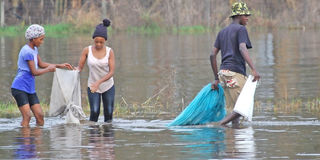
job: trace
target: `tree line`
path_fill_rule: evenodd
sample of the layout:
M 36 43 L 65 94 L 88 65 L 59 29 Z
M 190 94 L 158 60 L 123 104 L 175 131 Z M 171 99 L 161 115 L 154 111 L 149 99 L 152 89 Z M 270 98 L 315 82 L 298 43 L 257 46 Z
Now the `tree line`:
M 239 0 L 1 0 L 0 5 L 0 22 L 1 26 L 19 25 L 26 25 L 34 23 L 45 24 L 70 23 L 76 25 L 93 25 L 99 22 L 104 18 L 109 18 L 112 22 L 112 27 L 116 29 L 125 29 L 129 26 L 149 26 L 156 25 L 161 27 L 186 26 L 200 25 L 210 27 L 223 26 L 227 25 L 230 13 L 231 4 Z M 253 25 L 264 26 L 301 27 L 319 27 L 320 19 L 320 5 L 319 0 L 242 0 L 247 3 L 252 13 L 250 21 Z

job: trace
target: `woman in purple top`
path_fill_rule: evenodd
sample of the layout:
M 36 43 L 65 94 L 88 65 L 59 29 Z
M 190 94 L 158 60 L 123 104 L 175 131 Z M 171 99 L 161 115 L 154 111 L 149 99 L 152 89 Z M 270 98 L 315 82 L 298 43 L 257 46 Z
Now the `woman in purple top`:
M 20 111 L 22 115 L 21 127 L 28 127 L 31 117 L 30 109 L 32 111 L 36 119 L 36 124 L 42 126 L 44 123 L 44 115 L 40 105 L 39 100 L 36 94 L 35 87 L 35 76 L 38 76 L 48 72 L 54 72 L 56 68 L 65 68 L 72 69 L 71 65 L 67 63 L 61 64 L 52 64 L 45 62 L 43 62 L 38 54 L 38 47 L 43 43 L 45 36 L 45 32 L 43 27 L 34 23 L 33 25 L 29 26 L 25 34 L 26 39 L 30 41 L 21 48 L 18 59 L 18 68 L 16 76 L 12 83 L 11 90 L 12 94 L 16 101 Z

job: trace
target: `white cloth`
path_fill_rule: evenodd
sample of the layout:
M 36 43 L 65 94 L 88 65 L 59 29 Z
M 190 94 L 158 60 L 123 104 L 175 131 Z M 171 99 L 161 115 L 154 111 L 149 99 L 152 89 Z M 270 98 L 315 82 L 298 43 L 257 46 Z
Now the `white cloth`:
M 252 121 L 253 112 L 254 102 L 254 96 L 257 83 L 257 81 L 253 82 L 251 81 L 255 78 L 251 75 L 249 75 L 245 84 L 237 100 L 234 108 L 234 112 L 236 112 L 243 116 L 244 117 L 249 121 Z
M 67 123 L 79 123 L 79 120 L 85 119 L 85 115 L 81 107 L 81 97 L 80 78 L 79 71 L 75 70 L 67 70 L 59 69 L 57 68 L 54 74 L 51 95 L 49 112 L 49 116 L 67 115 L 66 119 Z M 70 120 L 70 116 L 75 116 L 71 118 L 71 122 Z M 78 119 L 78 121 L 74 119 L 73 121 L 74 117 Z M 73 115 L 68 114 L 68 113 L 72 113 Z
M 99 80 L 103 77 L 109 73 L 109 57 L 111 48 L 106 46 L 106 54 L 104 58 L 98 59 L 97 58 L 93 56 L 92 50 L 92 46 L 89 46 L 89 51 L 87 60 L 87 64 L 89 69 L 88 88 L 89 87 L 94 83 Z M 114 84 L 114 81 L 112 76 L 111 78 L 106 81 L 102 82 L 99 86 L 98 90 L 95 92 L 99 93 L 103 93 L 110 89 Z

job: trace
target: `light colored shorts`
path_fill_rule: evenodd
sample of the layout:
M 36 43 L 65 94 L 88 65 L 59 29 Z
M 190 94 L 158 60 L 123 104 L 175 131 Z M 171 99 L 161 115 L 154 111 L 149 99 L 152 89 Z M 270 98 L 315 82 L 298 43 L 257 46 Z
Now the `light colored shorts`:
M 221 82 L 224 89 L 226 100 L 226 104 L 227 108 L 232 109 L 234 108 L 235 104 L 240 93 L 247 79 L 247 77 L 246 76 L 239 73 L 234 72 L 229 70 L 220 70 L 219 73 L 218 72 L 220 82 Z

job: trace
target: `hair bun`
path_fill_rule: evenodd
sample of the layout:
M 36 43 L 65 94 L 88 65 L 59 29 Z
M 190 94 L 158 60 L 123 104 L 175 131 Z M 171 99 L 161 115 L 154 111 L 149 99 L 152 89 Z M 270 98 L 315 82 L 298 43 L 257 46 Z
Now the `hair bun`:
M 109 27 L 111 23 L 110 20 L 106 19 L 103 20 L 103 25 L 107 27 Z

